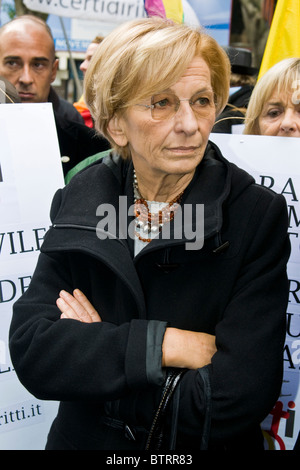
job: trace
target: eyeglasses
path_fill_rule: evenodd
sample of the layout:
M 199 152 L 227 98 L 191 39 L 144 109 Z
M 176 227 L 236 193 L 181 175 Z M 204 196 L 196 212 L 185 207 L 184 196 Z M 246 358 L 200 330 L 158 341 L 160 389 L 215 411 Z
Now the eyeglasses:
M 213 98 L 213 93 L 209 91 L 205 92 L 199 92 L 194 95 L 189 99 L 179 99 L 176 95 L 169 93 L 163 93 L 157 94 L 152 96 L 151 101 L 151 105 L 141 104 L 135 104 L 138 106 L 142 106 L 151 110 L 151 117 L 155 120 L 163 120 L 170 119 L 178 112 L 180 105 L 180 101 L 188 101 L 194 113 L 197 117 L 204 118 L 210 115 L 215 108 L 215 104 Z

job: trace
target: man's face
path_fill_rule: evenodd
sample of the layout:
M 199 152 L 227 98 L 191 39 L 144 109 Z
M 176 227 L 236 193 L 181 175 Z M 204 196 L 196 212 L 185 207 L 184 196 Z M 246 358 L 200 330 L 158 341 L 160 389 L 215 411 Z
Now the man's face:
M 8 80 L 14 85 L 20 96 L 22 102 L 33 103 L 47 102 L 51 83 L 55 80 L 58 64 L 58 60 L 55 59 L 53 48 L 53 43 L 51 38 L 43 27 L 32 22 L 17 22 L 11 24 L 2 32 L 0 40 L 0 74 Z

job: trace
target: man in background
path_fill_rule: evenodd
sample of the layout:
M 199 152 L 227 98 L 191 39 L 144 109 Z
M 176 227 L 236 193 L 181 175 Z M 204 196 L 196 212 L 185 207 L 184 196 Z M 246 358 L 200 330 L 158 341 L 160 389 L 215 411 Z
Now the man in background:
M 55 56 L 55 48 L 51 30 L 45 22 L 36 16 L 24 15 L 14 19 L 0 28 L 0 74 L 14 85 L 20 97 L 22 103 L 37 103 L 52 102 L 64 174 L 65 174 L 81 160 L 102 150 L 106 150 L 109 146 L 106 140 L 96 136 L 93 130 L 86 127 L 82 117 L 72 104 L 59 97 L 51 85 L 55 79 L 58 67 L 58 60 Z
M 84 77 L 86 72 L 93 55 L 97 48 L 104 38 L 103 36 L 97 35 L 92 41 L 89 45 L 86 51 L 84 61 L 80 65 L 80 69 Z M 74 106 L 77 110 L 82 116 L 86 125 L 91 128 L 95 126 L 91 115 L 82 95 L 78 101 L 74 103 Z

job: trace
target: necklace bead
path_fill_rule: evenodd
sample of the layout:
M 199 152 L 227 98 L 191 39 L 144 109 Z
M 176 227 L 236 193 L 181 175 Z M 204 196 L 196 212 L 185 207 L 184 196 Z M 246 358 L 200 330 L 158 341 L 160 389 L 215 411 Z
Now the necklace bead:
M 145 238 L 140 234 L 147 235 L 152 234 L 155 236 L 160 233 L 164 224 L 173 220 L 180 203 L 184 191 L 183 191 L 160 210 L 157 212 L 151 212 L 149 208 L 148 203 L 141 195 L 139 191 L 136 174 L 134 169 L 133 178 L 134 201 L 135 205 L 134 211 L 136 224 L 135 234 L 142 242 L 150 242 L 153 238 Z

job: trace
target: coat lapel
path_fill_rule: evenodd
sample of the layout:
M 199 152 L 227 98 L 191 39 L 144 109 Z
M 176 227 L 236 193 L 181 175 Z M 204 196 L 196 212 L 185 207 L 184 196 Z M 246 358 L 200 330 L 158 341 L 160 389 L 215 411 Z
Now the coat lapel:
M 176 231 L 175 220 L 170 223 L 169 237 L 164 237 L 164 231 L 141 251 L 134 260 L 134 243 L 133 234 L 128 234 L 128 227 L 133 225 L 134 216 L 129 214 L 129 207 L 134 204 L 133 193 L 133 167 L 132 162 L 121 161 L 112 154 L 78 174 L 61 192 L 61 197 L 56 210 L 52 211 L 53 225 L 46 235 L 42 248 L 43 252 L 55 252 L 59 251 L 72 252 L 80 251 L 94 257 L 106 265 L 119 276 L 135 297 L 140 310 L 141 318 L 145 317 L 145 310 L 143 290 L 134 264 L 136 260 L 150 251 L 167 248 L 185 243 L 195 243 L 196 235 L 199 231 L 199 223 L 203 224 L 203 238 L 209 238 L 220 231 L 222 224 L 222 205 L 230 190 L 230 182 L 229 167 L 220 160 L 215 158 L 216 149 L 209 146 L 201 165 L 197 168 L 193 179 L 183 195 L 181 217 L 186 225 L 182 231 L 181 238 Z M 194 208 L 198 204 L 204 205 L 204 220 L 198 220 L 194 211 L 191 218 L 185 218 L 187 207 Z M 108 217 L 108 210 L 112 211 Z M 194 237 L 189 236 L 194 233 Z

